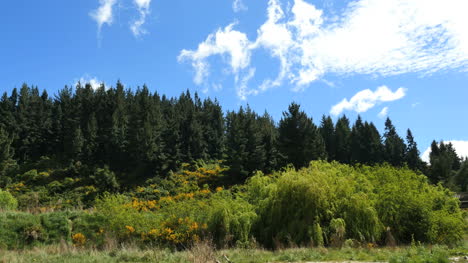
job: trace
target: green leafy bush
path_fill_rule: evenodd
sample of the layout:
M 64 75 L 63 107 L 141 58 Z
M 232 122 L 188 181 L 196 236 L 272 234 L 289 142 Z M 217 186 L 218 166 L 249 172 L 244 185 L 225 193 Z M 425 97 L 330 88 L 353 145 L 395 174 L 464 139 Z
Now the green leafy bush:
M 43 227 L 47 236 L 46 242 L 50 244 L 53 243 L 57 243 L 62 240 L 66 241 L 70 241 L 72 227 L 72 223 L 69 217 L 69 213 L 65 212 L 55 212 L 51 213 L 47 213 L 39 215 L 42 227 Z
M 247 247 L 251 238 L 251 229 L 256 217 L 253 206 L 243 199 L 242 198 L 233 196 L 229 191 L 222 191 L 215 194 L 209 201 L 208 217 L 207 221 L 208 225 L 208 231 L 216 245 L 219 247 L 230 245 L 235 245 L 241 247 Z
M 45 240 L 45 232 L 41 224 L 39 217 L 35 215 L 29 213 L 19 212 L 4 212 L 0 214 L 0 248 L 15 249 L 23 248 L 26 246 L 37 244 Z
M 353 167 L 336 163 L 328 163 L 319 161 L 311 163 L 309 167 L 298 170 L 289 168 L 272 176 L 256 175 L 247 182 L 246 199 L 252 202 L 259 217 L 255 223 L 254 234 L 258 241 L 269 248 L 279 245 L 305 245 L 311 243 L 320 246 L 319 232 L 323 232 L 325 245 L 330 245 L 336 238 L 336 226 L 332 226 L 333 219 L 340 218 L 344 221 L 345 230 L 342 238 L 356 240 L 362 244 L 379 242 L 384 245 L 384 232 L 387 228 L 399 243 L 408 244 L 413 238 L 418 241 L 432 243 L 454 244 L 461 240 L 465 224 L 457 200 L 451 192 L 440 186 L 433 186 L 428 183 L 427 178 L 406 168 L 396 168 L 386 165 L 372 167 L 364 166 Z
M 4 191 L 0 189 L 0 210 L 12 210 L 16 209 L 18 205 L 18 201 L 16 199 L 10 192 L 6 191 Z

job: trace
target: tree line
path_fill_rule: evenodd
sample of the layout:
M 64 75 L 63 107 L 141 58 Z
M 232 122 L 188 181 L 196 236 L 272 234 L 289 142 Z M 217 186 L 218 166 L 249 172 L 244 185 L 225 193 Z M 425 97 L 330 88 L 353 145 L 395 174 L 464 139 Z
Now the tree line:
M 295 103 L 291 103 L 277 124 L 268 113 L 258 114 L 249 107 L 241 107 L 236 111 L 224 112 L 218 101 L 207 98 L 202 100 L 198 95 L 186 91 L 176 98 L 169 98 L 156 92 L 152 92 L 145 86 L 132 91 L 118 82 L 114 88 L 105 89 L 104 85 L 97 89 L 78 83 L 75 88 L 65 87 L 52 97 L 44 90 L 40 92 L 38 87 L 23 85 L 19 90 L 15 88 L 9 94 L 5 92 L 0 101 L 0 186 L 13 167 L 31 164 L 46 157 L 51 159 L 55 167 L 71 166 L 106 167 L 115 173 L 119 181 L 129 184 L 137 183 L 156 176 L 163 177 L 171 171 L 176 171 L 183 163 L 192 163 L 198 160 L 221 160 L 230 168 L 229 172 L 232 183 L 242 182 L 258 170 L 269 173 L 290 164 L 297 168 L 305 167 L 313 160 L 336 161 L 347 164 L 372 164 L 388 163 L 394 166 L 407 166 L 411 169 L 425 173 L 433 183 L 442 182 L 465 191 L 468 183 L 468 162 L 460 158 L 451 144 L 433 142 L 429 165 L 422 161 L 411 130 L 407 130 L 406 139 L 401 138 L 389 117 L 385 122 L 385 132 L 381 134 L 372 122 L 363 121 L 360 116 L 353 124 L 344 114 L 334 123 L 330 116 L 323 115 L 318 125 Z

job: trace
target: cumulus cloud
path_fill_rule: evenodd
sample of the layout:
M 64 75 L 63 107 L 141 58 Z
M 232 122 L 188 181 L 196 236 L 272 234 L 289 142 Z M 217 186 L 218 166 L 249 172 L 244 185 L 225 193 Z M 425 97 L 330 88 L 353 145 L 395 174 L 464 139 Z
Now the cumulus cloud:
M 238 12 L 247 10 L 247 7 L 244 5 L 243 0 L 234 0 L 232 6 L 232 7 L 234 11 L 234 12 Z
M 111 25 L 113 21 L 113 8 L 117 1 L 118 0 L 99 0 L 99 2 L 100 6 L 95 10 L 92 11 L 88 14 L 92 17 L 91 18 L 95 20 L 98 26 L 98 35 L 99 37 L 102 27 L 104 24 Z
M 102 86 L 103 84 L 106 90 L 108 87 L 104 82 L 99 80 L 98 78 L 89 76 L 90 75 L 84 75 L 79 79 L 75 81 L 74 86 L 76 86 L 79 84 L 83 85 L 82 86 L 87 84 L 91 85 L 92 89 L 96 90 Z
M 244 33 L 232 29 L 235 24 L 231 24 L 223 29 L 218 29 L 216 33 L 210 34 L 204 42 L 200 43 L 196 51 L 186 50 L 182 50 L 178 58 L 179 62 L 187 60 L 192 62 L 192 65 L 195 70 L 195 74 L 194 81 L 197 85 L 201 85 L 209 75 L 209 65 L 207 58 L 214 55 L 219 55 L 223 56 L 229 65 L 233 74 L 238 75 L 239 72 L 249 67 L 251 54 L 249 47 L 250 44 L 247 37 Z
M 393 92 L 386 86 L 379 86 L 376 91 L 372 91 L 368 89 L 360 91 L 357 93 L 349 100 L 345 98 L 339 103 L 335 105 L 331 108 L 330 113 L 335 116 L 340 115 L 344 111 L 354 111 L 358 113 L 366 112 L 368 110 L 372 108 L 376 105 L 383 102 L 388 102 L 398 100 L 402 98 L 406 95 L 406 91 L 404 88 L 400 88 Z M 388 108 L 384 108 L 383 113 L 387 114 Z
M 150 12 L 150 8 L 151 0 L 133 0 L 140 14 L 140 17 L 131 24 L 130 28 L 134 36 L 137 37 L 147 33 L 147 31 L 141 27 L 143 26 L 143 25 L 146 21 L 146 19 Z
M 458 156 L 461 157 L 468 158 L 468 141 L 454 140 L 450 141 L 444 141 L 444 143 L 452 143 L 453 146 Z M 429 158 L 431 151 L 431 147 L 428 147 L 424 152 L 421 157 L 423 161 L 428 162 L 429 162 Z
M 388 114 L 388 112 L 389 108 L 387 107 L 385 107 L 379 112 L 378 117 L 382 119 L 386 117 Z
M 268 0 L 267 19 L 257 31 L 256 39 L 243 38 L 241 48 L 235 53 L 230 53 L 231 59 L 245 61 L 244 68 L 261 68 L 255 65 L 251 65 L 250 56 L 255 50 L 266 49 L 271 57 L 279 61 L 280 66 L 278 75 L 273 79 L 265 79 L 259 87 L 250 88 L 252 95 L 287 82 L 297 90 L 302 90 L 329 73 L 342 75 L 363 74 L 375 76 L 388 76 L 407 73 L 429 74 L 442 70 L 459 70 L 466 71 L 468 67 L 468 32 L 466 28 L 468 17 L 465 13 L 468 8 L 468 0 L 446 0 L 443 4 L 438 0 L 364 0 L 352 1 L 337 19 L 330 19 L 324 12 L 305 0 L 295 0 L 291 8 L 285 8 L 279 0 Z M 193 51 L 183 50 L 179 56 L 191 61 L 196 73 L 195 81 L 198 85 L 209 76 L 209 57 L 219 55 L 224 56 L 227 52 L 207 52 L 206 48 L 209 43 L 214 51 L 223 48 L 216 46 L 218 33 L 222 32 L 245 37 L 245 33 L 234 30 L 232 24 L 224 29 L 218 29 L 217 34 L 210 34 L 207 40 L 199 45 L 198 49 Z M 242 74 L 248 75 L 251 70 L 241 71 L 232 68 L 235 79 L 242 78 Z

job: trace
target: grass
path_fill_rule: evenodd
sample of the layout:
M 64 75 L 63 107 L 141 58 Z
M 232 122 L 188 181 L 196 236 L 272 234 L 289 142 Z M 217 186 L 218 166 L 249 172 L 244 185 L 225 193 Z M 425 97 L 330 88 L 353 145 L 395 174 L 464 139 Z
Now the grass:
M 465 246 L 454 249 L 440 246 L 428 247 L 420 246 L 389 248 L 348 248 L 338 249 L 316 248 L 300 248 L 275 251 L 245 249 L 213 250 L 212 246 L 203 243 L 195 246 L 190 250 L 179 252 L 164 250 L 140 249 L 132 247 L 122 247 L 105 250 L 79 249 L 66 245 L 54 245 L 25 250 L 10 251 L 6 250 L 0 250 L 0 262 L 24 263 L 35 262 L 141 262 L 163 262 L 172 263 L 187 262 L 191 263 L 228 262 L 228 258 L 231 262 L 240 263 L 275 262 L 299 262 L 322 261 L 356 261 L 379 262 L 450 262 L 448 257 L 468 255 L 468 250 Z

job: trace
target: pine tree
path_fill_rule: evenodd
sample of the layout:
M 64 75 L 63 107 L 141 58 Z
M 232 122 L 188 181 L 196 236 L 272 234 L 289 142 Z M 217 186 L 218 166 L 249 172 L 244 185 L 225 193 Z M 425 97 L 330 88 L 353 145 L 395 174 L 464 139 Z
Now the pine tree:
M 223 113 L 221 107 L 217 101 L 212 102 L 209 98 L 203 101 L 203 107 L 200 114 L 200 121 L 203 128 L 203 137 L 206 143 L 207 151 L 207 155 L 209 159 L 214 160 L 222 160 L 224 151 L 224 118 Z
M 71 151 L 70 152 L 71 159 L 76 161 L 81 160 L 84 143 L 84 140 L 81 129 L 80 127 L 77 127 L 74 132 L 73 134 Z
M 455 181 L 458 187 L 459 186 L 460 187 L 460 191 L 464 192 L 468 191 L 468 158 L 461 163 L 461 166 L 456 175 L 456 177 Z
M 337 120 L 335 131 L 335 159 L 342 163 L 350 163 L 350 159 L 351 137 L 351 132 L 349 120 L 346 116 L 343 116 Z
M 352 163 L 361 163 L 365 160 L 366 150 L 364 147 L 364 141 L 368 138 L 365 138 L 364 131 L 364 125 L 360 116 L 359 115 L 353 126 L 351 132 L 350 138 L 351 143 L 350 152 L 350 159 Z
M 229 167 L 230 165 L 230 174 L 237 177 L 234 179 L 238 182 L 242 182 L 244 180 L 256 170 L 264 170 L 267 166 L 267 154 L 264 143 L 265 139 L 265 134 L 262 133 L 262 122 L 260 117 L 248 107 L 245 110 L 241 107 L 238 112 L 228 112 L 226 119 L 226 162 Z
M 95 156 L 98 145 L 97 146 L 98 140 L 97 142 L 98 134 L 98 125 L 96 117 L 94 112 L 92 112 L 85 127 L 86 127 L 84 134 L 85 139 L 86 143 L 85 143 L 83 151 L 84 153 L 84 157 L 88 162 L 89 163 L 95 163 Z
M 110 141 L 110 149 L 109 158 L 111 167 L 116 168 L 119 170 L 124 170 L 126 167 L 125 162 L 128 158 L 127 152 L 128 142 L 128 126 L 129 122 L 128 109 L 126 101 L 125 93 L 123 85 L 118 80 L 115 90 L 112 90 L 112 101 L 113 107 L 112 107 Z
M 46 90 L 44 90 L 41 95 L 40 106 L 41 111 L 38 118 L 40 130 L 38 152 L 37 157 L 45 156 L 51 156 L 55 150 L 51 146 L 50 142 L 53 136 L 53 103 L 48 94 Z
M 382 162 L 383 158 L 383 147 L 381 137 L 377 129 L 373 123 L 365 122 L 363 127 L 362 148 L 363 149 L 362 154 L 362 163 L 373 165 Z
M 12 141 L 12 137 L 2 128 L 0 126 L 0 163 L 1 163 L 8 160 L 13 157 Z
M 12 160 L 14 152 L 12 147 L 12 143 L 13 141 L 12 136 L 7 133 L 1 126 L 0 129 L 0 186 L 3 187 L 8 183 L 9 178 L 6 177 L 7 173 L 7 171 L 11 165 L 15 162 Z
M 134 170 L 130 171 L 131 175 L 127 180 L 141 179 L 145 178 L 138 178 L 139 175 L 152 176 L 160 174 L 164 167 L 165 160 L 165 156 L 163 151 L 164 147 L 164 142 L 162 138 L 162 133 L 164 125 L 159 102 L 151 97 L 150 93 L 146 86 L 137 90 L 130 112 L 131 116 L 129 131 L 129 155 L 131 158 Z
M 180 118 L 173 106 L 175 102 L 172 100 L 167 100 L 164 95 L 161 102 L 164 121 L 164 125 L 162 129 L 162 139 L 164 143 L 163 146 L 163 153 L 165 158 L 166 159 L 162 168 L 163 172 L 174 171 L 178 169 L 182 161 L 180 146 L 181 142 L 180 135 L 180 130 L 179 126 L 180 122 L 178 118 Z
M 237 113 L 233 111 L 228 112 L 226 116 L 226 163 L 230 168 L 229 172 L 232 176 L 236 176 L 238 179 L 235 181 L 240 181 L 246 178 L 248 174 L 244 164 L 248 157 L 247 146 L 248 140 L 243 126 L 245 115 L 243 108 L 241 107 Z
M 243 124 L 245 132 L 247 145 L 246 143 L 247 158 L 245 161 L 246 165 L 245 166 L 247 171 L 249 175 L 253 172 L 257 170 L 262 171 L 265 169 L 266 161 L 266 155 L 265 146 L 263 143 L 264 136 L 261 132 L 261 128 L 259 120 L 259 116 L 254 112 L 253 112 L 248 105 L 245 113 L 244 124 Z
M 287 112 L 283 112 L 283 117 L 280 121 L 278 131 L 279 129 L 278 147 L 280 155 L 282 159 L 282 165 L 285 165 L 289 163 L 293 164 L 296 168 L 304 167 L 312 160 L 326 158 L 325 144 L 317 128 L 312 121 L 312 119 L 307 116 L 305 112 L 301 111 L 299 104 L 292 103 Z
M 406 162 L 411 169 L 416 170 L 420 170 L 423 168 L 422 165 L 422 161 L 420 158 L 420 153 L 417 147 L 417 145 L 410 129 L 408 129 L 407 132 L 406 141 L 407 139 L 406 157 L 405 158 Z
M 185 93 L 181 94 L 178 101 L 175 106 L 176 108 L 176 112 L 179 116 L 180 140 L 181 138 L 180 149 L 181 149 L 182 161 L 189 163 L 199 159 L 204 159 L 206 156 L 207 146 L 203 136 L 203 128 L 200 122 L 200 116 L 199 112 L 201 105 L 199 101 L 198 95 L 195 95 L 195 102 L 191 97 L 190 92 L 186 91 Z
M 321 124 L 319 129 L 325 145 L 326 150 L 328 157 L 329 160 L 335 160 L 336 158 L 336 152 L 335 154 L 336 148 L 336 144 L 335 139 L 336 139 L 334 123 L 330 116 L 327 117 L 326 118 L 324 114 L 322 117 Z
M 388 117 L 385 123 L 385 132 L 384 136 L 385 140 L 384 144 L 385 150 L 385 160 L 391 164 L 395 166 L 402 166 L 405 161 L 405 154 L 406 146 L 402 138 L 397 134 L 396 129 Z
M 258 122 L 259 126 L 259 131 L 261 135 L 263 148 L 265 152 L 265 159 L 264 172 L 269 173 L 273 172 L 274 170 L 279 168 L 278 165 L 278 151 L 276 147 L 278 138 L 278 133 L 273 120 L 271 116 L 265 111 L 264 116 L 260 117 Z
M 436 183 L 441 182 L 447 184 L 459 169 L 460 169 L 461 165 L 460 159 L 456 153 L 451 143 L 446 144 L 441 141 L 438 145 L 434 140 L 431 145 L 430 162 L 430 167 L 429 178 L 432 183 Z

